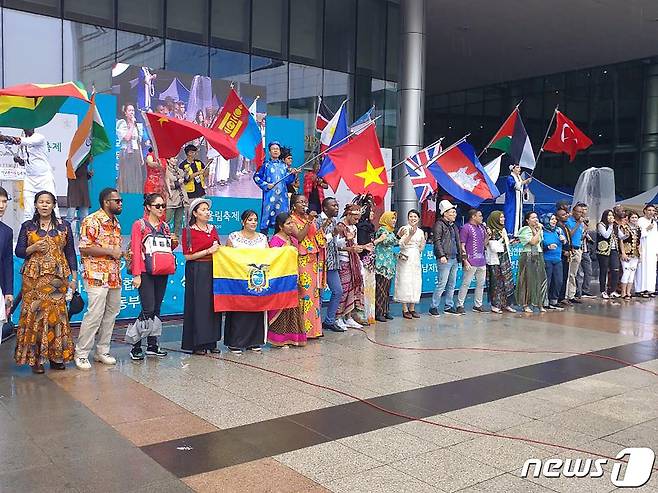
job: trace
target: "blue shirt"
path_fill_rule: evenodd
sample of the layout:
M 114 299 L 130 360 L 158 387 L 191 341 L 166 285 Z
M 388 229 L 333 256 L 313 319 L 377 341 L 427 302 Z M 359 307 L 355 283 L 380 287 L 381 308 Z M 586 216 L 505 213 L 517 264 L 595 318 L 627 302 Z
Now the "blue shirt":
M 559 226 L 553 231 L 550 231 L 544 228 L 543 235 L 543 239 L 542 243 L 545 261 L 553 263 L 561 261 L 562 255 L 562 243 L 558 237 L 563 234 Z M 557 249 L 549 249 L 548 246 L 553 244 L 557 245 Z
M 584 225 L 585 224 L 581 223 L 577 230 L 571 235 L 571 245 L 576 248 L 580 248 L 582 245 L 582 241 L 584 229 Z M 574 229 L 577 223 L 573 217 L 569 217 L 565 223 L 570 230 Z

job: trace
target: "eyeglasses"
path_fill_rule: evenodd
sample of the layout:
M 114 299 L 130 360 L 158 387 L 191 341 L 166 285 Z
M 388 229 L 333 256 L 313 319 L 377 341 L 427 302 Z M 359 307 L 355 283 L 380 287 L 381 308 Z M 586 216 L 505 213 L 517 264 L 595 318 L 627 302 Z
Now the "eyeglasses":
M 167 206 L 163 203 L 158 203 L 160 204 L 154 204 L 150 206 L 153 207 L 157 209 L 163 209 Z

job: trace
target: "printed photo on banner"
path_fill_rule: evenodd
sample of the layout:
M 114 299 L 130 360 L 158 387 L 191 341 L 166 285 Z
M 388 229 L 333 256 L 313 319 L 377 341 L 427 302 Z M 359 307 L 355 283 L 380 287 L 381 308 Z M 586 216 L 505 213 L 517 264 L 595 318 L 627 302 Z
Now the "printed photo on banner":
M 238 145 L 238 151 L 229 152 L 228 147 L 209 136 L 200 135 L 186 141 L 184 134 L 195 133 L 196 125 L 209 130 L 217 130 L 232 138 L 244 130 L 245 112 L 222 114 L 224 106 L 232 103 L 229 96 L 237 95 L 255 121 L 264 144 L 267 106 L 266 88 L 237 81 L 233 86 L 233 94 L 230 81 L 215 79 L 202 75 L 191 75 L 118 63 L 112 70 L 112 92 L 117 98 L 117 187 L 121 193 L 141 194 L 159 192 L 165 195 L 175 194 L 178 186 L 184 187 L 187 195 L 234 198 L 260 198 L 261 192 L 252 179 L 257 167 L 257 160 Z M 175 156 L 167 159 L 157 152 L 164 144 L 153 128 L 153 124 L 183 137 L 183 143 Z M 181 184 L 174 180 L 167 183 L 168 165 L 170 174 L 178 168 L 187 179 Z M 161 150 L 160 154 L 172 154 Z M 145 114 L 151 114 L 150 120 Z

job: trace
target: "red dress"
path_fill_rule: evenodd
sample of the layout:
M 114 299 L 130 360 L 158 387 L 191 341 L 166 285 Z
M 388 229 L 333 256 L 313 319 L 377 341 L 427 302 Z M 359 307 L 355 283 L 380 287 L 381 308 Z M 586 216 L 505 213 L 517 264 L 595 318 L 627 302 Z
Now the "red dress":
M 157 161 L 153 153 L 148 153 L 146 159 L 146 178 L 144 184 L 144 194 L 159 193 L 165 198 L 165 181 L 166 161 L 163 159 L 160 160 L 160 166 L 153 166 L 151 165 Z

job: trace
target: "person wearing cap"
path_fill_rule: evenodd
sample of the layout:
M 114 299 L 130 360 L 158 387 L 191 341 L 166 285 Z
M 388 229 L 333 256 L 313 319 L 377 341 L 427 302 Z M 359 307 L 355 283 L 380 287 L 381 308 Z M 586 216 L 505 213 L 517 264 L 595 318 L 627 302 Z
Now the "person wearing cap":
M 274 141 L 269 144 L 268 148 L 270 156 L 254 175 L 253 179 L 256 184 L 263 192 L 262 203 L 262 208 L 260 222 L 260 229 L 263 234 L 267 234 L 269 228 L 275 226 L 276 218 L 277 214 L 289 211 L 289 205 L 287 193 L 287 189 L 294 181 L 299 170 L 295 168 L 289 170 L 284 161 L 281 160 L 281 146 L 279 142 Z
M 187 222 L 189 226 L 182 231 L 182 248 L 186 260 L 185 269 L 185 289 L 184 316 L 182 338 L 182 349 L 201 356 L 207 352 L 218 353 L 217 343 L 221 338 L 222 314 L 214 311 L 213 300 L 213 268 L 212 257 L 221 244 L 216 228 L 209 224 L 211 212 L 211 201 L 204 198 L 196 198 L 191 202 Z
M 442 200 L 439 204 L 439 212 L 441 217 L 436 221 L 433 228 L 434 254 L 436 258 L 438 270 L 438 281 L 432 299 L 430 314 L 436 317 L 440 316 L 438 308 L 443 294 L 446 293 L 444 313 L 458 314 L 453 301 L 458 265 L 462 258 L 458 229 L 455 223 L 457 213 L 456 206 L 447 200 Z
M 523 179 L 521 175 L 522 170 L 520 164 L 514 164 L 510 166 L 510 174 L 507 178 L 506 185 L 505 200 L 503 210 L 505 218 L 505 228 L 510 236 L 517 236 L 519 230 L 523 225 L 523 198 L 526 187 L 532 180 L 532 177 Z

